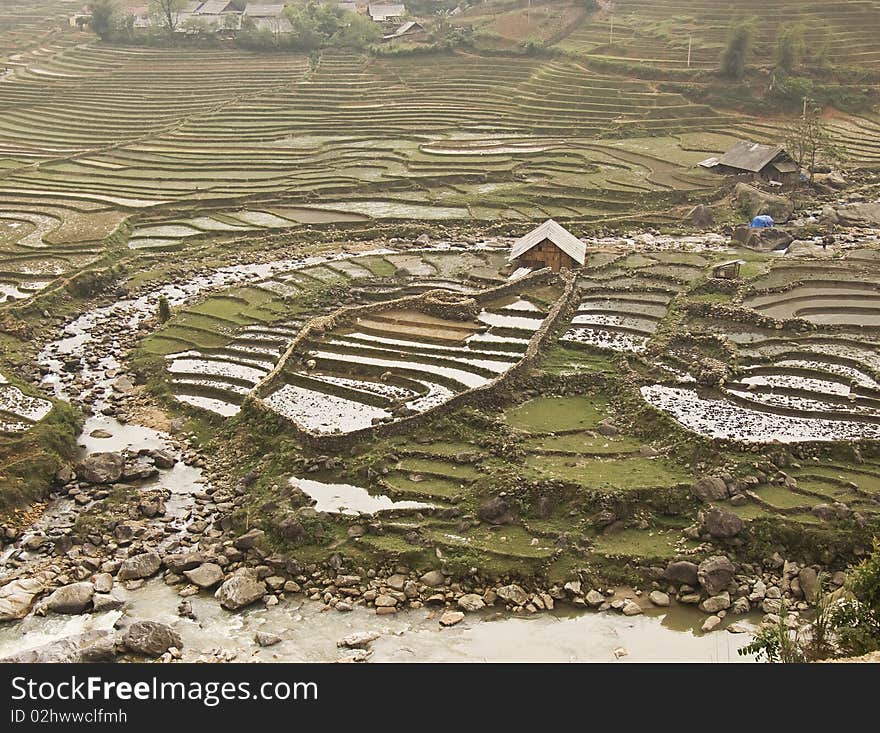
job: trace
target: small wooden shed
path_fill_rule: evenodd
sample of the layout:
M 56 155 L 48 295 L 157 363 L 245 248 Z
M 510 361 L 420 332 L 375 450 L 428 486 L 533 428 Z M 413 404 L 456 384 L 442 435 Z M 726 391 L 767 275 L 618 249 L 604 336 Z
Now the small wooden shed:
M 551 218 L 515 242 L 508 260 L 520 268 L 541 269 L 547 266 L 557 273 L 563 268 L 573 269 L 584 265 L 586 260 L 586 244 Z
M 739 278 L 740 268 L 746 262 L 743 260 L 737 259 L 724 262 L 717 265 L 713 268 L 713 277 L 721 279 L 735 279 Z

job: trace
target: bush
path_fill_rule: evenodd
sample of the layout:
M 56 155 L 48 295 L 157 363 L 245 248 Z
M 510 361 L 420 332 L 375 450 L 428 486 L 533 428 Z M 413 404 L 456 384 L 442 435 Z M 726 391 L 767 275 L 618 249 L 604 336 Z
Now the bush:
M 753 36 L 753 32 L 751 24 L 747 22 L 741 22 L 731 28 L 727 45 L 722 53 L 720 63 L 720 72 L 723 76 L 739 80 L 744 77 L 749 56 L 751 51 Z

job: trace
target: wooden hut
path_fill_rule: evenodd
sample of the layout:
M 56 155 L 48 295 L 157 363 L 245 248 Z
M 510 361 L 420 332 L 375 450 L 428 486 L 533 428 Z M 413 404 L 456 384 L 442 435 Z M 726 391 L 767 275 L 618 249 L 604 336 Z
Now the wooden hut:
M 568 231 L 551 218 L 515 242 L 508 260 L 519 268 L 540 269 L 547 267 L 558 273 L 563 267 L 571 269 L 584 265 L 586 258 L 586 244 Z
M 742 175 L 760 179 L 785 186 L 796 186 L 800 180 L 800 168 L 781 145 L 764 145 L 748 141 L 739 141 L 719 158 L 710 158 L 699 163 L 703 167 L 727 175 Z
M 720 263 L 713 268 L 713 277 L 721 279 L 736 279 L 739 277 L 741 265 L 746 264 L 744 260 L 738 259 L 733 260 Z

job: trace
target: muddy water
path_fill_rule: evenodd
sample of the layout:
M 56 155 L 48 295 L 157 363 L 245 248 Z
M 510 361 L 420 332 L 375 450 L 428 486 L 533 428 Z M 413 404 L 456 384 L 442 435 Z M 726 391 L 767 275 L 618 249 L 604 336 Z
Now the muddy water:
M 241 661 L 332 661 L 350 653 L 337 649 L 336 641 L 353 632 L 374 631 L 382 635 L 373 643 L 374 661 L 614 661 L 623 649 L 622 661 L 738 661 L 737 649 L 749 641 L 749 634 L 731 634 L 721 631 L 705 635 L 696 630 L 705 617 L 690 608 L 678 608 L 631 618 L 616 614 L 556 612 L 528 618 L 473 614 L 452 629 L 441 629 L 433 611 L 422 609 L 381 617 L 361 606 L 348 613 L 326 611 L 320 603 L 290 597 L 271 609 L 260 607 L 232 615 L 206 593 L 190 599 L 197 620 L 183 619 L 176 614 L 180 599 L 175 590 L 157 579 L 132 592 L 116 589 L 127 599 L 127 611 L 84 616 L 29 616 L 21 621 L 0 625 L 0 657 L 90 629 L 110 628 L 143 618 L 171 623 L 184 638 L 184 658 L 192 660 L 212 655 L 217 648 Z M 166 286 L 157 292 L 86 313 L 71 324 L 59 340 L 48 345 L 39 360 L 50 368 L 44 384 L 65 399 L 72 386 L 63 379 L 63 361 L 80 356 L 83 379 L 98 398 L 94 407 L 99 411 L 112 387 L 122 348 L 113 343 L 112 355 L 91 368 L 85 361 L 102 323 L 122 320 L 134 327 L 153 310 L 159 291 L 177 305 L 204 290 L 262 277 L 291 263 L 228 268 L 181 285 Z M 169 435 L 98 414 L 88 418 L 79 441 L 84 453 L 168 447 Z M 166 488 L 171 494 L 165 506 L 177 529 L 184 530 L 193 504 L 192 494 L 204 488 L 201 470 L 178 464 L 141 488 Z M 0 582 L 10 568 L 27 566 L 32 559 L 20 544 L 36 533 L 74 521 L 76 508 L 69 499 L 58 499 L 15 546 L 6 549 L 0 559 Z M 268 631 L 282 636 L 282 643 L 262 650 L 252 641 L 256 631 Z M 110 439 L 91 436 L 97 428 L 111 433 Z
M 125 593 L 130 605 L 121 621 L 152 620 L 172 624 L 184 640 L 183 660 L 195 661 L 213 656 L 216 649 L 234 656 L 234 661 L 285 662 L 331 662 L 351 655 L 352 651 L 336 648 L 337 641 L 354 632 L 373 632 L 381 635 L 372 645 L 372 662 L 473 662 L 496 661 L 525 662 L 734 662 L 751 660 L 736 651 L 750 640 L 750 634 L 733 634 L 721 631 L 703 635 L 693 629 L 702 616 L 684 607 L 629 618 L 618 614 L 587 612 L 542 614 L 527 618 L 471 614 L 456 627 L 441 629 L 432 610 L 409 611 L 392 616 L 378 616 L 368 609 L 356 608 L 351 612 L 324 611 L 321 603 L 289 598 L 272 609 L 258 608 L 235 614 L 224 611 L 214 599 L 204 594 L 190 599 L 196 620 L 180 619 L 175 612 L 180 597 L 160 580 L 153 580 L 138 591 Z M 109 629 L 121 619 L 119 611 L 96 616 L 68 617 L 60 616 L 30 617 L 15 625 L 0 627 L 0 657 L 90 629 Z M 276 646 L 261 648 L 253 640 L 257 631 L 274 633 L 283 639 Z

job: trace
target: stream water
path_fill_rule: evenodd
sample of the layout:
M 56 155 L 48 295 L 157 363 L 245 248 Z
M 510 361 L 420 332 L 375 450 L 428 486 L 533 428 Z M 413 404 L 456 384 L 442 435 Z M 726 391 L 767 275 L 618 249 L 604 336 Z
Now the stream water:
M 704 616 L 688 606 L 651 610 L 640 616 L 562 610 L 525 617 L 485 613 L 469 615 L 454 628 L 442 628 L 430 607 L 382 617 L 358 605 L 349 613 L 328 610 L 320 603 L 290 596 L 273 608 L 257 607 L 238 613 L 227 612 L 207 593 L 189 598 L 196 620 L 178 617 L 178 592 L 157 578 L 135 591 L 115 590 L 128 601 L 125 610 L 101 614 L 28 616 L 21 620 L 0 625 L 0 658 L 91 629 L 108 628 L 140 619 L 160 621 L 174 626 L 184 639 L 184 659 L 195 660 L 219 648 L 239 661 L 333 661 L 352 652 L 337 649 L 336 642 L 350 633 L 369 631 L 381 634 L 372 645 L 373 661 L 702 661 L 726 662 L 743 660 L 736 651 L 750 640 L 750 633 L 699 632 Z M 95 395 L 94 414 L 88 418 L 78 441 L 84 453 L 169 448 L 170 436 L 145 426 L 121 422 L 99 413 L 113 387 L 123 348 L 116 342 L 97 363 L 89 363 L 103 324 L 120 321 L 134 328 L 152 309 L 160 292 L 177 306 L 205 290 L 264 276 L 283 265 L 274 264 L 224 269 L 181 285 L 167 286 L 156 292 L 89 311 L 70 324 L 60 338 L 43 349 L 39 361 L 48 368 L 44 384 L 63 399 L 84 385 Z M 195 493 L 205 490 L 202 470 L 179 463 L 139 488 L 169 490 L 164 521 L 183 532 L 192 509 Z M 43 516 L 15 543 L 0 553 L 0 583 L 15 568 L 21 569 L 33 560 L 24 545 L 33 535 L 74 522 L 76 508 L 73 501 L 62 497 L 50 503 Z M 302 488 L 339 510 L 370 511 L 388 508 L 381 497 L 365 497 L 354 487 L 311 485 Z M 253 643 L 256 631 L 267 631 L 283 637 L 279 644 L 264 649 Z M 80 359 L 82 370 L 75 376 L 64 370 L 72 358 Z M 95 430 L 107 431 L 111 437 L 96 437 Z

